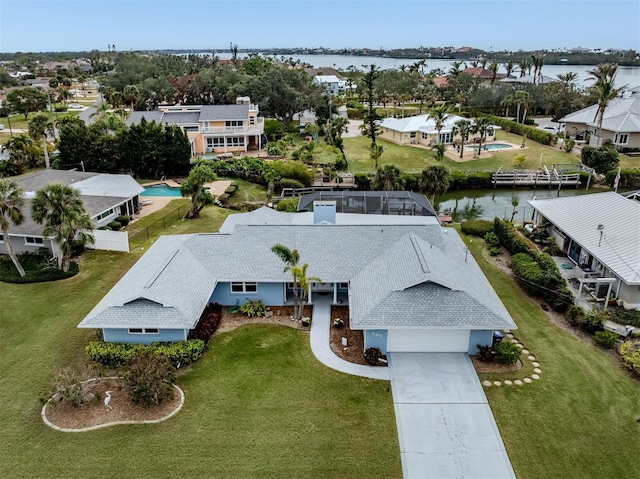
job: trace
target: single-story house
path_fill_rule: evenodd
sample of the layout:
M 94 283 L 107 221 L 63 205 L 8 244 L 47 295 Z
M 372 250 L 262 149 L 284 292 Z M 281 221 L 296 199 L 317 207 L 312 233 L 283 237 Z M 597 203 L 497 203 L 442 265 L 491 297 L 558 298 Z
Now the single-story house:
M 121 215 L 131 216 L 139 210 L 139 200 L 138 195 L 145 190 L 130 175 L 105 174 L 86 172 L 46 169 L 15 180 L 25 192 L 25 205 L 22 209 L 26 220 L 19 226 L 10 226 L 9 234 L 14 251 L 18 254 L 29 252 L 33 252 L 42 247 L 46 248 L 54 255 L 58 255 L 57 246 L 52 238 L 45 237 L 42 233 L 44 227 L 31 219 L 31 200 L 34 196 L 36 191 L 47 185 L 56 183 L 71 186 L 80 190 L 85 209 L 96 225 L 96 229 L 107 225 Z M 6 254 L 5 239 L 0 234 L 0 254 Z
M 603 116 L 601 139 L 599 135 L 598 120 L 597 116 L 598 108 L 596 104 L 567 115 L 559 120 L 568 138 L 572 138 L 580 140 L 584 139 L 587 132 L 591 135 L 589 142 L 591 146 L 599 146 L 609 139 L 616 148 L 640 148 L 640 91 L 634 90 L 628 98 L 615 98 L 608 103 Z
M 405 191 L 337 191 L 321 191 L 305 194 L 300 197 L 298 204 L 297 212 L 312 211 L 316 201 L 335 201 L 337 213 L 350 213 L 382 215 L 434 216 L 438 215 L 424 194 Z
M 384 139 L 401 145 L 410 144 L 414 144 L 430 146 L 436 143 L 452 144 L 459 135 L 454 135 L 453 130 L 457 122 L 465 118 L 453 115 L 446 119 L 438 137 L 438 132 L 435 126 L 435 121 L 428 114 L 424 114 L 400 119 L 396 118 L 386 118 L 381 121 L 380 125 L 382 132 L 379 136 Z M 495 130 L 500 127 L 492 126 L 487 135 L 487 137 L 484 141 L 495 141 Z M 473 142 L 474 138 L 469 138 L 468 141 Z
M 310 284 L 308 302 L 322 301 L 349 306 L 349 324 L 352 329 L 364 331 L 365 348 L 378 347 L 384 353 L 394 351 L 477 352 L 477 345 L 491 344 L 494 329 L 515 329 L 514 322 L 455 230 L 442 227 L 434 216 L 401 216 L 336 213 L 336 203 L 316 202 L 313 213 L 286 213 L 264 208 L 248 213 L 230 215 L 217 233 L 162 236 L 79 324 L 78 328 L 101 329 L 105 340 L 140 343 L 183 340 L 196 325 L 204 308 L 210 303 L 232 306 L 259 299 L 271 307 L 292 304 L 293 291 L 290 274 L 283 271 L 283 262 L 270 250 L 274 244 L 283 244 L 300 252 L 301 262 L 309 264 L 308 275 L 322 279 Z
M 313 78 L 314 83 L 322 86 L 327 93 L 333 96 L 346 93 L 349 91 L 356 89 L 356 86 L 345 79 L 339 77 L 335 75 L 318 75 Z
M 263 148 L 264 118 L 258 117 L 259 109 L 257 104 L 252 104 L 249 97 L 237 97 L 235 105 L 186 105 L 160 106 L 154 111 L 132 111 L 127 121 L 127 125 L 138 124 L 144 117 L 146 121 L 170 125 L 177 125 L 186 133 L 190 141 L 192 155 L 211 153 L 246 152 Z
M 505 77 L 499 81 L 503 83 L 520 84 L 533 84 L 540 85 L 558 82 L 558 80 L 554 78 L 540 74 L 535 77 L 532 75 L 526 75 L 519 77 L 511 77 L 513 76 Z
M 582 278 L 586 275 L 589 279 L 587 284 L 596 298 L 605 299 L 609 293 L 613 293 L 626 309 L 640 309 L 640 202 L 613 192 L 606 192 L 569 197 L 529 200 L 529 204 L 534 208 L 534 222 L 539 225 L 548 225 L 548 232 L 580 272 Z

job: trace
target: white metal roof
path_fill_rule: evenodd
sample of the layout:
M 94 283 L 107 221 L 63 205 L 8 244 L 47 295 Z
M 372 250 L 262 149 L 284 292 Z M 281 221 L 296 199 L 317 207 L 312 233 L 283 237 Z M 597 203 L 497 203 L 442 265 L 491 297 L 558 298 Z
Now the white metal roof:
M 613 192 L 607 192 L 570 197 L 532 200 L 528 201 L 533 207 L 619 277 L 627 284 L 640 284 L 640 203 Z M 603 225 L 601 240 L 598 225 Z
M 394 118 L 385 118 L 381 123 L 382 127 L 401 132 L 414 132 L 421 131 L 427 133 L 437 133 L 435 126 L 435 121 L 427 114 L 398 119 Z M 443 133 L 450 132 L 453 128 L 456 122 L 464 118 L 454 115 L 453 115 L 445 120 L 444 125 L 441 131 Z
M 623 132 L 627 133 L 640 132 L 640 97 L 630 97 L 628 98 L 617 98 L 610 101 L 605 110 L 602 127 L 607 130 L 617 132 Z M 597 126 L 596 115 L 599 106 L 596 104 L 570 114 L 558 121 L 565 123 L 583 123 L 589 126 Z

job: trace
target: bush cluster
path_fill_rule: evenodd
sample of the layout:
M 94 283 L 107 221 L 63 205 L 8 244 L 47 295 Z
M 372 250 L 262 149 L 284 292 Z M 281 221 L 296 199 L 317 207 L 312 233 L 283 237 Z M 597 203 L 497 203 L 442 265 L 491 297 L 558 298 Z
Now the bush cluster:
M 521 349 L 516 346 L 515 344 L 508 341 L 503 341 L 496 344 L 492 348 L 496 358 L 500 362 L 506 364 L 515 364 L 520 357 L 521 353 Z
M 450 173 L 450 181 L 449 190 L 477 189 L 488 188 L 492 186 L 492 172 L 483 171 L 467 172 L 461 172 L 455 171 Z
M 640 188 L 640 169 L 621 169 L 620 172 L 619 188 L 631 188 L 635 189 Z M 606 183 L 612 187 L 618 172 L 616 169 L 606 172 L 605 179 Z
M 630 341 L 627 341 L 620 347 L 619 352 L 626 367 L 638 375 L 640 375 L 640 349 Z
M 119 367 L 124 366 L 129 362 L 137 355 L 143 353 L 149 353 L 166 358 L 173 364 L 177 366 L 179 364 L 184 365 L 194 363 L 202 357 L 205 349 L 205 342 L 199 339 L 193 339 L 186 341 L 181 341 L 169 343 L 152 343 L 148 345 L 131 343 L 124 343 L 95 341 L 91 342 L 86 346 L 85 351 L 91 360 L 109 367 Z
M 603 330 L 603 326 L 605 321 L 610 319 L 610 312 L 602 310 L 600 311 L 593 310 L 586 314 L 583 309 L 574 305 L 570 305 L 566 311 L 565 316 L 571 325 L 576 327 L 588 333 L 592 334 Z
M 276 207 L 276 211 L 296 212 L 298 207 L 299 199 L 298 197 L 293 197 L 291 198 L 286 198 L 279 201 Z
M 606 349 L 612 349 L 616 345 L 618 340 L 618 336 L 616 333 L 609 331 L 596 331 L 594 335 L 594 341 L 597 345 Z
M 220 324 L 222 317 L 222 306 L 217 303 L 210 303 L 203 312 L 195 328 L 190 331 L 188 338 L 190 340 L 201 340 L 206 344 L 208 344 L 211 338 Z
M 486 115 L 493 124 L 500 126 L 507 132 L 512 132 L 526 137 L 532 140 L 545 145 L 555 145 L 557 141 L 556 135 L 529 125 L 519 123 L 496 116 L 492 115 Z
M 379 348 L 372 347 L 365 349 L 364 356 L 365 360 L 367 364 L 375 366 L 375 365 L 379 365 L 379 360 L 383 356 Z
M 586 145 L 581 148 L 581 159 L 582 163 L 594 169 L 598 174 L 605 174 L 610 171 L 618 169 L 619 163 L 619 154 L 612 146 L 607 145 L 597 148 Z
M 0 258 L 0 281 L 10 283 L 23 284 L 54 281 L 69 278 L 76 275 L 79 271 L 79 264 L 71 261 L 68 273 L 58 269 L 56 263 L 52 264 L 48 261 L 47 254 L 33 253 L 25 253 L 18 257 L 25 271 L 26 275 L 22 278 L 8 255 L 2 255 Z
M 464 234 L 477 237 L 484 238 L 488 233 L 493 232 L 494 227 L 493 222 L 486 220 L 469 220 L 461 223 L 461 230 Z
M 164 401 L 173 399 L 174 395 L 174 388 L 172 383 L 175 381 L 175 371 L 168 358 L 157 355 L 150 351 L 142 351 L 134 356 L 128 363 L 122 379 L 122 383 L 126 391 L 134 404 L 141 404 L 148 408 L 160 404 Z
M 266 307 L 261 300 L 247 300 L 246 303 L 239 307 L 241 312 L 249 317 L 264 317 L 266 313 Z

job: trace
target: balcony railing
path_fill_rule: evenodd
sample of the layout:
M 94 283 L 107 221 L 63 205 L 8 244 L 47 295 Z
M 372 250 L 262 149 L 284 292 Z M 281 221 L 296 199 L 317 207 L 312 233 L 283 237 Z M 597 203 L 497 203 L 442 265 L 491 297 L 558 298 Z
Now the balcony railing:
M 233 126 L 215 127 L 203 127 L 202 129 L 203 133 L 208 134 L 217 134 L 221 135 L 228 134 L 262 134 L 264 131 L 264 118 L 259 117 L 254 125 Z

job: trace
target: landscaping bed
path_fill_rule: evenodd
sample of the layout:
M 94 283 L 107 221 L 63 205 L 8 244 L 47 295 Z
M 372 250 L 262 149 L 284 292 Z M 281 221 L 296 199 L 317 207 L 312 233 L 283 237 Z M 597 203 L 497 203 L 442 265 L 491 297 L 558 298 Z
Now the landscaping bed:
M 332 306 L 331 313 L 331 318 L 332 326 L 330 332 L 330 345 L 333 352 L 339 357 L 352 363 L 365 365 L 367 364 L 364 357 L 364 339 L 362 330 L 351 330 L 349 326 L 349 310 L 348 306 Z M 333 327 L 333 320 L 340 317 L 344 322 L 344 326 L 340 329 Z M 347 345 L 345 348 L 342 344 L 342 337 L 347 338 Z
M 76 275 L 79 271 L 79 265 L 75 262 L 71 262 L 68 273 L 58 269 L 56 265 L 51 263 L 45 254 L 33 253 L 26 253 L 18 256 L 20 262 L 27 275 L 21 277 L 11 259 L 8 255 L 3 255 L 0 259 L 0 281 L 11 283 L 18 283 L 22 284 L 52 281 L 69 278 Z
M 260 323 L 267 324 L 278 324 L 289 327 L 308 331 L 311 327 L 303 327 L 300 321 L 296 321 L 292 319 L 293 315 L 293 306 L 275 306 L 270 308 L 274 315 L 267 317 L 258 317 L 256 316 L 250 317 L 240 312 L 230 312 L 228 307 L 223 308 L 223 315 L 220 324 L 216 329 L 216 333 L 220 333 L 233 330 L 243 325 Z M 311 318 L 312 308 L 305 305 L 303 315 Z

